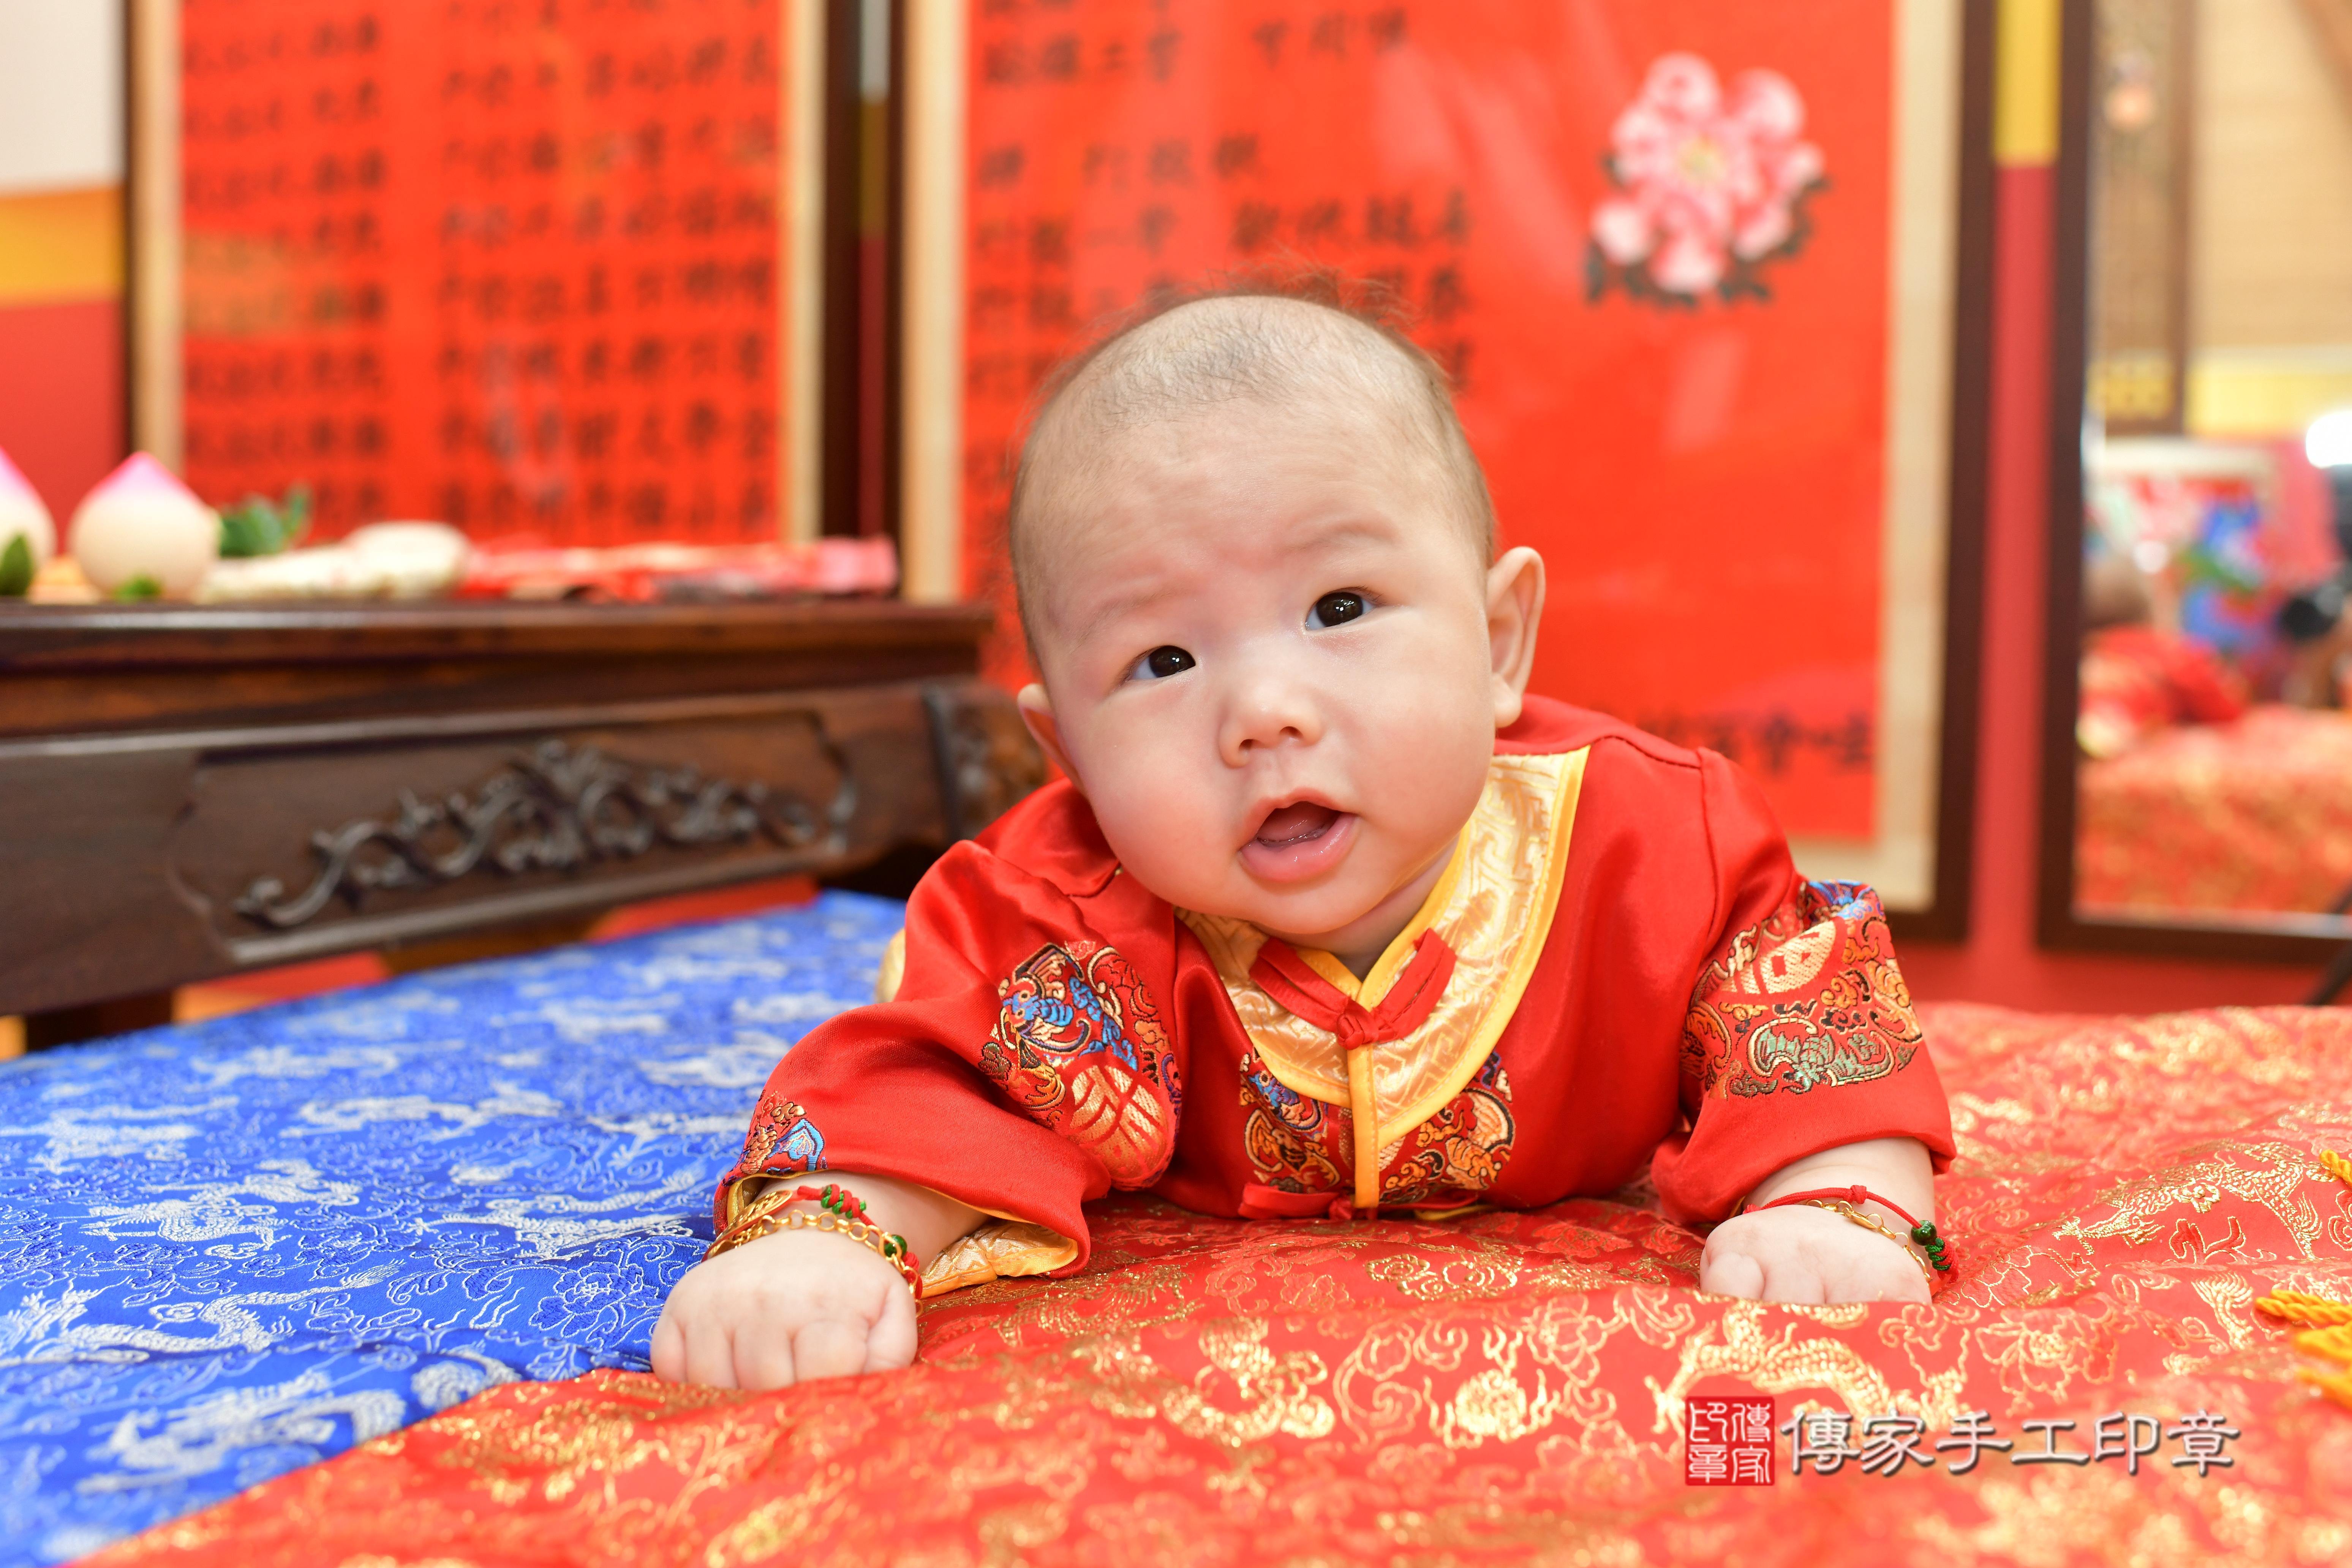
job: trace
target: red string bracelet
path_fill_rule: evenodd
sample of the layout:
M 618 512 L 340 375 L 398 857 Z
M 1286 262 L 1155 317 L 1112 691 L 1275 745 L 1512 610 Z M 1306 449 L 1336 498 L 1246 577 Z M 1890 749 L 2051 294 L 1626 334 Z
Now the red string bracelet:
M 1811 1189 L 1783 1195 L 1742 1212 L 1754 1212 L 1787 1205 L 1826 1200 L 1843 1202 L 1857 1206 L 1866 1201 L 1874 1202 L 1897 1215 L 1909 1230 L 1910 1238 L 1923 1247 L 1936 1271 L 1948 1274 L 1953 1271 L 1947 1243 L 1940 1238 L 1933 1222 L 1918 1222 L 1900 1205 L 1858 1184 L 1851 1187 Z

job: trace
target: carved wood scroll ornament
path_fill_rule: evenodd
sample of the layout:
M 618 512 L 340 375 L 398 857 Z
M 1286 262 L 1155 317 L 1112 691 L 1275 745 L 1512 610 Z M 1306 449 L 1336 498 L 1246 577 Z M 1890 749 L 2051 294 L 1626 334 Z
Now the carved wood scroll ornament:
M 510 875 L 537 870 L 572 871 L 597 862 L 632 859 L 658 847 L 692 847 L 738 843 L 762 837 L 784 847 L 826 854 L 843 851 L 857 791 L 845 760 L 824 742 L 842 782 L 821 814 L 797 794 L 764 784 L 704 777 L 695 767 L 640 766 L 608 757 L 597 749 L 548 739 L 509 763 L 471 792 L 453 792 L 436 804 L 404 790 L 390 820 L 362 818 L 310 835 L 321 868 L 310 886 L 290 899 L 278 878 L 257 877 L 233 905 L 237 912 L 271 930 L 287 930 L 314 920 L 339 892 L 354 907 L 367 892 L 441 886 L 486 868 Z
M 989 688 L 932 686 L 925 691 L 950 837 L 958 839 L 973 837 L 1047 780 L 1045 762 L 1012 702 Z

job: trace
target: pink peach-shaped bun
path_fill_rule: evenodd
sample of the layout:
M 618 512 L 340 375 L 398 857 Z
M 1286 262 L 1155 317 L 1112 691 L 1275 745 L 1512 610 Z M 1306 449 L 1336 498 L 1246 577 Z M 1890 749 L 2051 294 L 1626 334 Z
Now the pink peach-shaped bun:
M 157 460 L 143 452 L 132 454 L 87 496 L 76 510 L 69 531 L 70 551 L 91 584 L 109 594 L 142 576 L 152 579 L 167 596 L 186 596 L 196 589 L 217 559 L 220 523 L 217 515 Z
M 4 451 L 0 449 L 0 550 L 5 550 L 12 537 L 25 536 L 36 571 L 47 563 L 55 553 L 55 531 L 52 517 L 40 497 Z

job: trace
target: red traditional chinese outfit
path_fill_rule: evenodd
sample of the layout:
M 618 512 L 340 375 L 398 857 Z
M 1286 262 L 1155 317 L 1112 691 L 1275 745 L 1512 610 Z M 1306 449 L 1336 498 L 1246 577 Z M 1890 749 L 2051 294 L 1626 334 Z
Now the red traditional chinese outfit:
M 721 1225 L 740 1208 L 744 1177 L 835 1169 L 899 1177 L 949 1194 L 1003 1220 L 928 1268 L 930 1291 L 999 1275 L 1076 1268 L 1088 1244 L 1083 1203 L 1113 1188 L 1145 1189 L 1200 1213 L 1259 1217 L 1539 1205 L 1619 1190 L 1648 1166 L 1667 1215 L 1684 1222 L 1720 1220 L 1773 1171 L 1818 1150 L 1885 1135 L 1920 1139 L 1942 1171 L 1953 1151 L 1947 1103 L 1913 1016 L 1875 895 L 1857 886 L 1804 882 L 1759 792 L 1723 757 L 1675 747 L 1601 715 L 1532 697 L 1520 721 L 1498 735 L 1486 793 L 1424 907 L 1361 982 L 1328 954 L 1294 950 L 1243 922 L 1180 910 L 1122 873 L 1083 797 L 1064 782 L 1045 788 L 934 866 L 908 901 L 902 974 L 891 1000 L 842 1015 L 808 1034 L 772 1073 L 740 1160 L 717 1194 Z

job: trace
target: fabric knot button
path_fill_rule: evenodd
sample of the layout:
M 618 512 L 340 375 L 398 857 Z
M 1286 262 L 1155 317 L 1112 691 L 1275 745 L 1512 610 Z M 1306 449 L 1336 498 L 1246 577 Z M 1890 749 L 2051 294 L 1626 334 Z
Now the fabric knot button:
M 1432 929 L 1416 941 L 1410 959 L 1379 1004 L 1369 1010 L 1311 967 L 1289 943 L 1269 937 L 1250 970 L 1251 978 L 1273 999 L 1298 1017 L 1332 1034 L 1347 1051 L 1406 1037 L 1428 1019 L 1455 968 L 1455 952 Z

